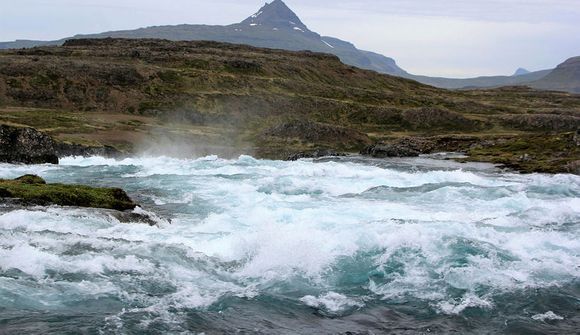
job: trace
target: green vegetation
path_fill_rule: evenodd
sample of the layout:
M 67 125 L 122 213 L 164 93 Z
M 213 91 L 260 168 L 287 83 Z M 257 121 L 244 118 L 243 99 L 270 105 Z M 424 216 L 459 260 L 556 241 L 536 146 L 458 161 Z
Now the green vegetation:
M 26 175 L 14 180 L 6 180 L 0 179 L 0 198 L 16 198 L 26 204 L 71 206 L 97 208 L 111 209 L 123 211 L 133 209 L 137 206 L 122 189 L 114 188 L 96 188 L 79 185 L 48 184 L 40 177 L 33 175 Z
M 567 172 L 578 173 L 580 153 L 580 148 L 575 142 L 575 133 L 565 133 L 553 136 L 531 135 L 527 135 L 518 137 L 499 139 L 490 144 L 485 146 L 479 145 L 467 151 L 470 161 L 478 161 L 489 162 L 509 167 L 526 173 L 535 172 L 556 173 Z
M 76 40 L 61 47 L 44 47 L 26 50 L 0 51 L 0 110 L 0 122 L 18 126 L 30 126 L 46 132 L 61 141 L 99 146 L 110 145 L 122 150 L 147 149 L 148 144 L 179 143 L 186 147 L 203 147 L 209 150 L 191 150 L 197 154 L 216 152 L 245 153 L 264 158 L 285 158 L 297 151 L 310 151 L 322 148 L 358 153 L 370 142 L 395 139 L 399 137 L 466 136 L 495 140 L 510 138 L 533 139 L 534 143 L 550 142 L 580 127 L 580 95 L 512 87 L 488 90 L 450 91 L 427 86 L 416 82 L 343 65 L 334 55 L 265 49 L 214 42 L 175 42 L 160 40 L 108 40 Z M 549 151 L 549 146 L 538 144 L 528 153 L 549 165 L 570 164 L 566 159 L 547 159 L 569 154 L 569 160 L 580 161 L 577 150 Z M 485 150 L 473 151 L 473 156 L 486 161 L 509 161 L 485 146 Z M 510 165 L 534 171 L 533 163 Z M 536 171 L 556 171 L 541 164 Z M 284 127 L 297 121 L 309 126 Z M 525 156 L 524 149 L 517 152 Z

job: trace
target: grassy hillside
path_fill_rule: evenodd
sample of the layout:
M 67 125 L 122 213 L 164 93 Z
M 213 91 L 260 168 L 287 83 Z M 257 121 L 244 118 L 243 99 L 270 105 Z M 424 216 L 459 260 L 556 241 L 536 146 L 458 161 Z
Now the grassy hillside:
M 55 41 L 38 41 L 22 40 L 0 43 L 0 49 L 10 49 L 31 48 L 37 46 L 55 46 L 64 44 L 66 40 L 75 39 L 100 38 L 161 39 L 176 41 L 214 41 L 249 45 L 257 47 L 281 49 L 295 51 L 309 50 L 315 52 L 329 53 L 338 56 L 343 63 L 358 67 L 414 80 L 432 86 L 450 89 L 460 89 L 487 88 L 520 85 L 527 85 L 536 88 L 578 93 L 580 89 L 578 85 L 580 74 L 570 66 L 570 61 L 561 65 L 552 74 L 552 70 L 544 70 L 515 76 L 491 76 L 461 79 L 422 76 L 407 73 L 397 65 L 394 59 L 375 53 L 358 49 L 351 43 L 333 37 L 323 36 L 310 30 L 290 8 L 282 0 L 277 0 L 266 4 L 255 13 L 242 22 L 225 26 L 205 25 L 189 25 L 191 24 L 157 26 L 128 30 L 114 31 L 85 35 L 77 35 Z
M 174 42 L 159 40 L 102 39 L 98 40 L 73 40 L 62 46 L 0 52 L 0 122 L 37 127 L 64 141 L 113 145 L 124 148 L 149 148 L 164 141 L 181 144 L 178 149 L 200 153 L 210 152 L 249 153 L 264 157 L 282 158 L 294 152 L 324 148 L 355 152 L 370 143 L 404 136 L 461 135 L 507 138 L 532 134 L 552 134 L 574 132 L 580 124 L 580 96 L 518 88 L 461 92 L 438 89 L 412 81 L 346 66 L 334 55 L 265 49 L 214 42 Z M 577 151 L 573 151 L 568 161 L 578 160 Z

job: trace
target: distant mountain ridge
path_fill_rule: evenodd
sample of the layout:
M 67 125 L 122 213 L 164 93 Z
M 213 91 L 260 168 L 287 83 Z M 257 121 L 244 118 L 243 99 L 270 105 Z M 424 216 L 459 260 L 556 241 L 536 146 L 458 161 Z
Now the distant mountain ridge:
M 524 68 L 518 68 L 514 73 L 512 76 L 516 76 L 525 75 L 530 73 L 532 72 Z
M 524 86 L 532 82 L 539 80 L 549 74 L 553 70 L 542 70 L 540 71 L 532 72 L 516 76 L 485 76 L 473 78 L 461 79 L 422 76 L 414 75 L 405 75 L 406 78 L 415 80 L 425 84 L 437 87 L 451 89 L 489 88 L 507 86 Z
M 267 3 L 254 14 L 239 23 L 226 26 L 192 25 L 186 24 L 170 26 L 157 26 L 130 30 L 106 32 L 97 34 L 79 35 L 55 41 L 34 41 L 22 40 L 11 42 L 0 43 L 0 49 L 17 48 L 27 48 L 37 46 L 62 45 L 67 39 L 92 38 L 158 38 L 176 41 L 183 40 L 208 40 L 240 44 L 245 44 L 260 47 L 282 49 L 294 51 L 307 50 L 335 54 L 346 64 L 383 73 L 401 76 L 407 73 L 396 64 L 392 58 L 370 52 L 357 49 L 353 44 L 333 37 L 324 37 L 310 30 L 288 6 L 281 0 L 274 0 L 272 3 Z
M 28 48 L 38 46 L 62 45 L 66 40 L 85 38 L 154 38 L 178 41 L 207 40 L 240 44 L 246 44 L 252 46 L 295 51 L 308 50 L 315 52 L 331 53 L 337 56 L 346 64 L 361 68 L 415 80 L 422 83 L 442 88 L 453 89 L 495 87 L 519 85 L 527 85 L 549 89 L 560 89 L 568 87 L 575 87 L 575 85 L 560 82 L 554 86 L 550 86 L 555 80 L 548 80 L 532 85 L 549 74 L 553 70 L 545 70 L 533 72 L 528 72 L 524 69 L 520 69 L 512 76 L 493 76 L 463 79 L 431 77 L 411 74 L 399 67 L 394 59 L 377 53 L 358 49 L 352 43 L 332 37 L 324 36 L 310 30 L 292 10 L 281 0 L 275 0 L 266 4 L 255 13 L 239 23 L 225 26 L 195 25 L 186 24 L 169 26 L 156 26 L 131 30 L 105 32 L 97 34 L 79 35 L 55 41 L 40 41 L 22 40 L 0 43 L 0 49 Z M 559 81 L 569 77 L 559 74 Z M 558 70 L 562 72 L 567 68 Z
M 282 1 L 277 0 L 269 4 L 265 4 L 260 10 L 243 21 L 238 25 L 243 26 L 262 26 L 272 27 L 273 30 L 277 30 L 281 29 L 292 30 L 303 32 L 311 32 L 296 14 Z
M 549 74 L 542 78 L 529 84 L 533 88 L 546 90 L 565 91 L 580 94 L 580 57 L 574 57 L 567 60 L 552 71 Z

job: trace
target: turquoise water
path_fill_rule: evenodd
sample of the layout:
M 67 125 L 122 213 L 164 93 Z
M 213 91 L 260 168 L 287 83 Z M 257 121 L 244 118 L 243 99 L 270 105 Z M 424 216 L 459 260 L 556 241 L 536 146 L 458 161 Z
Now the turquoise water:
M 60 166 L 39 165 L 35 166 L 0 165 L 0 178 L 14 178 L 26 173 L 36 173 L 48 181 L 123 187 L 143 207 L 136 211 L 156 214 L 157 226 L 120 223 L 105 211 L 59 207 L 22 209 L 0 208 L 0 333 L 21 334 L 149 334 L 172 333 L 190 334 L 251 333 L 273 334 L 398 333 L 576 333 L 580 323 L 580 177 L 572 175 L 521 175 L 502 172 L 485 165 L 465 165 L 427 158 L 388 160 L 373 160 L 358 158 L 290 162 L 257 160 L 245 155 L 231 161 L 212 156 L 193 160 L 166 158 L 133 158 L 120 161 L 102 158 L 64 158 Z

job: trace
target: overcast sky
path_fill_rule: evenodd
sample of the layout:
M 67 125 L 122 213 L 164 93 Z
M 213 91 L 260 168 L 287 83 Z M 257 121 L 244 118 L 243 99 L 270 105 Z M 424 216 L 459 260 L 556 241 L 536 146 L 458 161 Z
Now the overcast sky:
M 452 77 L 504 74 L 511 74 L 519 67 L 537 70 L 553 67 L 570 57 L 580 55 L 580 0 L 319 0 L 285 0 L 310 29 L 324 35 L 336 37 L 352 42 L 360 48 L 381 53 L 394 58 L 400 66 L 411 73 Z M 192 0 L 0 0 L 0 41 L 19 39 L 58 39 L 80 33 L 94 33 L 112 30 L 139 28 L 145 26 L 186 23 L 197 24 L 228 24 L 238 22 L 253 13 L 264 4 L 264 0 L 214 0 L 210 1 Z

